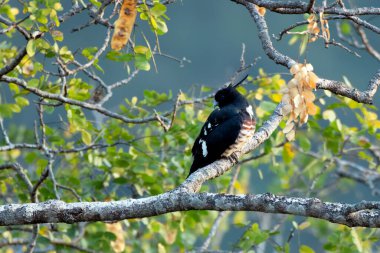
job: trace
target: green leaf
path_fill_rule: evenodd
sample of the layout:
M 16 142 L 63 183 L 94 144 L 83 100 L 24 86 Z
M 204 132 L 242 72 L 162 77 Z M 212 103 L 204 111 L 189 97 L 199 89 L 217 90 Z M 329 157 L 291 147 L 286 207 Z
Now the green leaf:
M 309 151 L 311 147 L 311 143 L 309 139 L 305 136 L 304 135 L 299 138 L 300 146 L 304 151 Z
M 163 20 L 157 20 L 157 26 L 158 34 L 160 35 L 164 34 L 168 32 L 168 29 L 165 21 Z
M 57 11 L 62 11 L 63 9 L 62 4 L 58 2 L 56 2 L 53 6 L 53 8 Z
M 32 39 L 28 41 L 26 48 L 27 53 L 29 57 L 33 57 L 35 55 L 36 51 L 36 41 L 33 39 Z
M 305 245 L 301 245 L 300 250 L 299 248 L 299 253 L 314 253 L 315 251 L 311 248 L 310 247 Z
M 363 247 L 362 240 L 360 238 L 359 234 L 357 232 L 356 228 L 352 228 L 351 230 L 351 234 L 352 240 L 356 247 L 358 251 L 359 252 L 363 252 Z
M 327 110 L 325 111 L 324 111 L 322 115 L 323 119 L 328 120 L 331 122 L 332 122 L 336 119 L 336 115 L 334 111 L 332 110 Z
M 309 38 L 308 35 L 302 35 L 301 40 L 300 46 L 299 49 L 299 55 L 303 55 L 306 50 L 308 43 Z
M 146 12 L 142 12 L 140 15 L 140 19 L 143 20 L 148 20 L 148 14 Z
M 152 26 L 154 30 L 156 30 L 158 25 L 157 26 L 156 18 L 154 16 L 150 16 L 150 23 Z
M 21 107 L 19 105 L 15 104 L 9 104 L 9 107 L 12 112 L 17 113 L 21 112 Z
M 253 240 L 254 245 L 257 245 L 263 242 L 267 239 L 268 239 L 269 235 L 267 232 L 261 231 L 258 224 L 256 223 L 254 223 L 251 227 L 251 229 L 254 235 Z
M 254 223 L 243 235 L 240 240 L 238 244 L 239 247 L 243 249 L 243 251 L 248 251 L 253 245 L 257 245 L 265 241 L 269 238 L 269 233 L 265 231 L 260 230 L 258 223 Z
M 162 15 L 166 13 L 167 9 L 168 8 L 164 5 L 160 3 L 156 3 L 150 10 L 151 14 L 157 17 Z
M 57 14 L 57 11 L 53 9 L 52 9 L 50 13 L 50 18 L 53 22 L 54 21 L 55 24 L 58 28 L 60 24 Z
M 297 35 L 293 35 L 289 40 L 288 44 L 290 45 L 294 45 L 298 40 L 298 39 L 301 37 Z
M 322 247 L 326 250 L 329 251 L 335 251 L 337 249 L 337 245 L 333 243 L 329 242 L 327 243 Z
M 276 107 L 277 105 L 275 103 L 268 101 L 262 101 L 259 106 L 261 109 L 267 112 L 269 112 L 273 111 Z
M 39 38 L 35 40 L 36 44 L 36 47 L 39 49 L 50 49 L 50 44 L 48 42 L 41 38 Z
M 85 143 L 86 145 L 90 145 L 92 142 L 92 138 L 90 133 L 85 130 L 82 129 L 81 132 L 81 138 L 84 144 Z
M 66 62 L 74 60 L 74 57 L 72 53 L 68 48 L 69 47 L 65 46 L 60 49 L 59 50 L 59 54 L 65 61 Z
M 161 243 L 158 243 L 158 253 L 166 253 L 166 249 L 165 248 Z
M 121 52 L 113 51 L 109 51 L 106 56 L 106 58 L 113 61 L 122 62 L 128 62 L 134 59 L 133 55 L 129 53 L 130 54 L 122 54 Z
M 82 51 L 82 55 L 86 57 L 89 60 L 93 59 L 93 55 L 98 51 L 98 48 L 96 47 L 87 47 L 89 48 L 84 48 Z
M 3 117 L 11 117 L 12 115 L 12 110 L 11 112 L 9 104 L 0 104 L 0 116 Z
M 150 64 L 149 62 L 146 58 L 146 57 L 140 54 L 138 55 L 136 55 L 135 60 L 135 66 L 136 68 L 141 70 L 148 71 L 150 70 Z
M 9 87 L 11 91 L 12 91 L 16 94 L 20 93 L 20 89 L 19 86 L 13 83 L 9 83 Z
M 18 105 L 22 107 L 30 105 L 29 104 L 29 100 L 23 97 L 16 97 L 15 100 Z
M 138 45 L 139 46 L 135 46 L 134 51 L 136 54 L 145 54 L 150 51 L 149 48 L 144 46 Z
M 51 34 L 54 40 L 57 41 L 63 41 L 64 37 L 63 33 L 61 31 L 57 30 L 53 30 L 52 32 L 51 30 Z
M 96 0 L 89 0 L 92 4 L 99 8 L 100 6 L 101 8 L 101 2 L 100 2 Z
M 286 143 L 283 148 L 283 151 L 282 156 L 285 163 L 288 164 L 292 161 L 295 156 L 295 152 L 293 151 L 292 144 L 290 143 Z
M 351 26 L 349 22 L 345 21 L 344 21 L 340 23 L 340 28 L 343 35 L 351 35 Z

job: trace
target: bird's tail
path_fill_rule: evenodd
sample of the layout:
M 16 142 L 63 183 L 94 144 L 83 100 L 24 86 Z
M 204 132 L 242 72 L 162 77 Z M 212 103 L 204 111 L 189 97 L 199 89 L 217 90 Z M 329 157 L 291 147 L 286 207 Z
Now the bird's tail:
M 186 179 L 194 172 L 199 168 L 196 163 L 196 161 L 194 161 L 191 166 L 189 173 Z
M 194 160 L 191 166 L 190 171 L 187 177 L 187 178 L 193 173 L 199 169 L 204 167 L 210 164 L 211 163 L 203 160 L 199 160 L 195 158 L 194 159 Z

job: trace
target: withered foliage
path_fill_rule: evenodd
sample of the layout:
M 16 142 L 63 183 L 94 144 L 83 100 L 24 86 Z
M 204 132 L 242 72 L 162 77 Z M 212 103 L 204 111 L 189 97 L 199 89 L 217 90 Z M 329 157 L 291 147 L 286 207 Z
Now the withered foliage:
M 266 8 L 265 7 L 261 7 L 257 5 L 255 5 L 255 7 L 260 15 L 260 16 L 264 16 L 266 12 Z
M 286 115 L 290 115 L 283 130 L 283 131 L 287 139 L 290 141 L 294 140 L 295 136 L 295 131 L 296 123 L 299 123 L 301 125 L 306 123 L 309 115 L 315 115 L 317 112 L 317 108 L 314 103 L 315 97 L 313 90 L 316 88 L 316 84 L 319 78 L 314 74 L 312 64 L 296 64 L 291 67 L 290 71 L 293 77 L 288 83 L 286 87 L 281 90 L 283 94 L 282 101 L 285 105 L 282 112 Z
M 119 51 L 127 44 L 132 32 L 136 17 L 137 13 L 136 4 L 137 6 L 137 0 L 124 0 L 120 10 L 119 17 L 114 24 L 115 28 L 111 43 L 111 49 Z

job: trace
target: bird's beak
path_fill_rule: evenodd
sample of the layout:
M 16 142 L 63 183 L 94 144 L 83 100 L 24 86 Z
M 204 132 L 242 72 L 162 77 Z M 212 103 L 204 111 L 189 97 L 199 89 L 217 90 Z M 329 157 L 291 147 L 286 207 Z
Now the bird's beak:
M 213 101 L 215 102 L 213 104 L 214 108 L 219 107 L 219 105 L 217 101 Z

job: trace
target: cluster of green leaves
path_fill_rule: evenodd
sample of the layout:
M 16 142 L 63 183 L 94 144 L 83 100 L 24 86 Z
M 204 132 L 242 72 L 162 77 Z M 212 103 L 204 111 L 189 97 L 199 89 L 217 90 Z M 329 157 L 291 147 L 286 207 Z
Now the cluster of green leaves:
M 24 9 L 23 12 L 28 13 L 30 13 L 30 20 L 38 22 L 41 26 L 39 28 L 41 32 L 46 32 L 50 29 L 48 29 L 48 25 L 49 21 L 50 21 L 54 22 L 55 26 L 59 26 L 60 24 L 57 12 L 63 10 L 62 6 L 59 0 L 37 0 L 33 1 L 29 1 L 24 5 Z
M 167 10 L 166 6 L 158 2 L 157 0 L 152 2 L 155 4 L 150 8 L 145 2 L 145 0 L 144 0 L 144 4 L 142 4 L 138 6 L 138 10 L 140 13 L 140 19 L 148 22 L 153 32 L 158 35 L 162 35 L 168 32 L 168 29 L 166 24 L 166 20 L 169 20 L 169 17 L 165 14 Z

